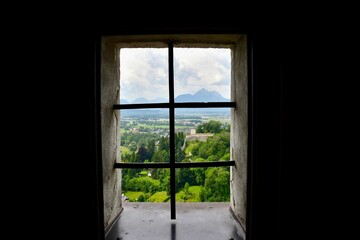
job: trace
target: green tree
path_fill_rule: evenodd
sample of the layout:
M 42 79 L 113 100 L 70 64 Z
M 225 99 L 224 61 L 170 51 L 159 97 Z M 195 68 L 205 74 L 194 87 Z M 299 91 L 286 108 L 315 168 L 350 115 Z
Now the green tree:
M 211 120 L 207 123 L 205 123 L 198 126 L 196 130 L 199 133 L 220 133 L 222 129 L 222 125 L 220 121 Z
M 149 140 L 146 147 L 147 149 L 147 159 L 151 160 L 155 152 L 155 139 L 150 139 L 152 140 Z
M 169 142 L 168 137 L 161 137 L 159 141 L 158 150 L 162 150 L 169 151 Z
M 138 202 L 145 202 L 146 200 L 145 196 L 142 194 L 141 194 L 138 199 Z
M 230 199 L 230 182 L 229 184 L 230 176 L 230 172 L 225 169 L 221 167 L 218 167 L 214 168 L 208 168 L 205 173 L 206 177 L 205 182 L 204 189 L 200 198 L 205 201 L 214 202 L 218 202 L 229 201 Z
M 183 149 L 182 148 L 183 145 L 185 140 L 185 136 L 183 132 L 179 132 L 175 134 L 175 160 L 176 162 L 180 162 L 185 159 L 185 153 Z
M 170 190 L 170 176 L 168 176 L 170 175 L 166 176 L 161 180 L 161 184 L 160 185 L 163 191 L 166 191 L 168 196 L 170 196 L 171 195 Z
M 148 154 L 147 150 L 145 146 L 142 146 L 138 149 L 137 154 L 139 156 L 138 160 L 139 158 L 139 162 L 143 162 L 147 159 L 148 155 Z
M 187 181 L 184 186 L 184 191 L 186 196 L 189 195 L 189 184 Z
M 203 186 L 205 182 L 205 168 L 190 168 L 191 174 L 191 175 L 195 176 L 195 182 L 197 182 L 193 185 L 199 185 Z

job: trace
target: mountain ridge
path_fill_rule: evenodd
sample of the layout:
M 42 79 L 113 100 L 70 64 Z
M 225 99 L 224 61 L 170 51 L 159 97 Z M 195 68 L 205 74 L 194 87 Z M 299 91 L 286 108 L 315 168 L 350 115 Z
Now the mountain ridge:
M 202 88 L 194 94 L 181 94 L 176 97 L 175 97 L 174 101 L 177 102 L 228 102 L 231 100 L 224 97 L 216 91 L 209 91 L 204 88 Z M 149 100 L 143 97 L 136 99 L 132 101 L 131 102 L 125 99 L 120 99 L 120 103 L 124 104 L 131 103 L 163 103 L 168 102 L 168 100 L 163 98 L 158 98 Z

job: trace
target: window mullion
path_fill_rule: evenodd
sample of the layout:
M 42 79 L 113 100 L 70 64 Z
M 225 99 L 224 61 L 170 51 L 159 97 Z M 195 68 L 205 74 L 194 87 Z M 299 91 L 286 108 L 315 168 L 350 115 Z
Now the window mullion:
M 174 97 L 174 66 L 173 59 L 174 61 L 173 52 L 173 43 L 169 43 L 168 48 L 169 80 L 169 101 L 170 105 L 169 110 L 169 124 L 170 124 L 169 128 L 170 132 L 169 136 L 170 154 L 170 179 L 171 213 L 171 219 L 176 219 L 176 205 L 175 207 L 176 200 L 175 175 L 175 120 Z

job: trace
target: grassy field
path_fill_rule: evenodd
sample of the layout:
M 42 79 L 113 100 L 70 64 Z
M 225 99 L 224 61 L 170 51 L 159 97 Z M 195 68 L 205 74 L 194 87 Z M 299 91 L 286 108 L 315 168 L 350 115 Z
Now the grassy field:
M 157 192 L 151 196 L 148 200 L 150 202 L 163 202 L 169 199 L 169 196 L 167 196 L 167 192 L 165 191 L 160 191 L 162 192 Z
M 229 123 L 230 125 L 231 121 L 229 118 L 225 117 L 222 118 L 218 117 L 209 117 L 207 121 L 203 121 L 205 122 L 209 122 L 211 120 L 218 121 L 222 123 Z
M 187 197 L 184 191 L 179 191 L 181 192 L 176 193 L 176 201 L 179 202 L 200 202 L 200 193 L 202 186 L 190 186 L 189 189 L 189 194 Z M 168 202 L 171 198 L 168 196 L 166 191 L 159 191 L 161 192 L 157 192 L 147 199 L 148 202 Z M 146 196 L 144 192 L 127 191 L 123 193 L 125 194 L 124 195 L 128 197 L 130 202 L 131 201 L 136 202 L 141 195 L 142 195 Z
M 179 191 L 181 192 L 176 193 L 176 201 L 179 202 L 200 202 L 200 191 L 202 187 L 203 186 L 190 186 L 189 189 L 189 193 L 190 193 L 187 197 L 184 191 Z
M 129 201 L 135 201 L 133 202 L 137 201 L 140 195 L 145 194 L 144 192 L 137 192 L 131 191 L 127 191 L 123 193 L 125 194 L 124 195 L 129 198 Z

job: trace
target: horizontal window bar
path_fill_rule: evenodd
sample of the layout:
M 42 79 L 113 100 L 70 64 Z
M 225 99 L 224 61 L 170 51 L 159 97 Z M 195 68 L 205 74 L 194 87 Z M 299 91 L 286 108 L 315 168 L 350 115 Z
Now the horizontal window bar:
M 123 163 L 115 163 L 115 168 L 170 168 L 170 163 L 127 163 L 121 162 Z
M 183 168 L 200 167 L 210 167 L 227 166 L 235 166 L 235 161 L 215 161 L 211 162 L 187 162 L 175 163 L 175 168 Z
M 235 161 L 218 161 L 216 162 L 187 162 L 175 163 L 174 166 L 176 168 L 181 168 L 200 167 L 208 167 L 229 166 L 235 166 Z M 115 163 L 114 167 L 117 168 L 171 168 L 173 165 L 169 163 Z
M 169 108 L 170 106 L 170 104 L 168 103 L 145 103 L 141 104 L 115 104 L 113 107 L 113 109 L 138 109 L 155 108 Z
M 236 107 L 236 103 L 234 102 L 188 102 L 184 103 L 172 103 L 174 104 L 166 103 L 154 103 L 134 104 L 115 104 L 112 109 L 138 109 L 157 108 L 169 108 L 172 106 L 175 108 L 205 108 L 228 107 L 232 108 Z

